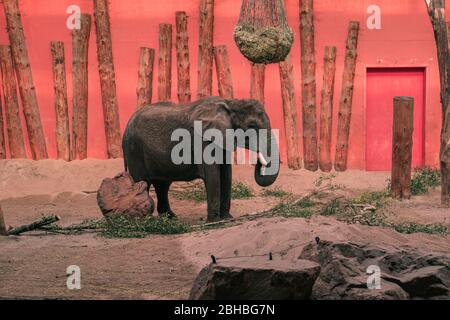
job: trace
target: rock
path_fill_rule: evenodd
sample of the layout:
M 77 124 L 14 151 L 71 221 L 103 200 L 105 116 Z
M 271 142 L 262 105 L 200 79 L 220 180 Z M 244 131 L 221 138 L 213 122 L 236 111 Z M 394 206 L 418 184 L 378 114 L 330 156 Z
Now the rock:
M 322 240 L 319 244 L 311 243 L 305 246 L 299 258 L 315 261 L 321 265 L 321 272 L 313 288 L 312 299 L 450 299 L 450 257 L 430 254 L 425 254 L 418 251 L 393 249 L 388 247 L 379 247 L 349 243 L 334 243 Z M 367 268 L 372 265 L 379 266 L 381 274 L 381 289 L 367 289 L 367 279 L 371 275 L 367 273 Z
M 264 300 L 271 299 L 275 300 L 294 299 L 307 299 L 310 297 L 313 285 L 320 272 L 320 266 L 314 262 L 301 260 L 295 261 L 278 261 L 259 258 L 240 258 L 220 261 L 219 259 L 217 264 L 211 264 L 203 269 L 197 277 L 191 290 L 189 299 L 198 300 L 212 300 L 219 299 L 228 300 L 232 299 L 239 300 L 250 300 L 259 299 Z
M 154 202 L 148 192 L 148 185 L 145 181 L 135 183 L 130 175 L 126 172 L 122 172 L 113 178 L 107 178 L 103 180 L 100 187 L 97 192 L 97 202 L 104 216 L 115 215 L 126 215 L 130 217 L 144 217 L 153 213 L 154 209 Z

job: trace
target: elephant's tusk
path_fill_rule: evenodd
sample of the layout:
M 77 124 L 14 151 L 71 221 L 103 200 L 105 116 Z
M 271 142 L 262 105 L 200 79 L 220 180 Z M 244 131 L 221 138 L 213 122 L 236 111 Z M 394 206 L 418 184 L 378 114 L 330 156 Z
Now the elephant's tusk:
M 258 152 L 258 159 L 260 163 L 261 163 L 263 167 L 267 167 L 268 163 L 261 152 Z
M 261 176 L 265 176 L 266 167 L 264 166 L 262 166 L 260 170 L 260 174 Z

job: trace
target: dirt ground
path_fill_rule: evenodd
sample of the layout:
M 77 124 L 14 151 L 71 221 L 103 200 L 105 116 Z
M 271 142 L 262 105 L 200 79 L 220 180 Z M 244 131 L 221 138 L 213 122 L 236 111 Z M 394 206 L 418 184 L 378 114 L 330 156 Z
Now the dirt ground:
M 20 236 L 0 237 L 0 299 L 26 298 L 35 299 L 49 298 L 68 299 L 186 299 L 198 271 L 209 262 L 211 253 L 220 258 L 274 252 L 279 253 L 273 259 L 295 259 L 304 245 L 318 236 L 326 240 L 352 241 L 398 247 L 417 248 L 426 251 L 450 253 L 450 236 L 421 234 L 405 235 L 388 228 L 372 227 L 346 224 L 327 217 L 314 216 L 310 219 L 277 217 L 256 219 L 232 227 L 172 236 L 153 235 L 143 239 L 106 239 L 91 233 L 71 236 L 39 233 L 32 233 Z M 31 222 L 43 214 L 55 214 L 61 217 L 60 225 L 70 225 L 88 219 L 101 217 L 101 213 L 97 206 L 95 193 L 103 178 L 113 176 L 123 169 L 122 160 L 86 160 L 69 162 L 50 160 L 41 161 L 19 160 L 0 161 L 0 202 L 7 224 L 15 226 Z M 434 190 L 425 195 L 414 197 L 410 200 L 392 203 L 388 219 L 393 222 L 438 223 L 450 223 L 450 211 L 439 206 L 439 190 Z M 365 191 L 383 190 L 389 173 L 377 172 L 349 171 L 336 174 L 335 183 L 347 193 L 357 195 Z M 274 186 L 298 195 L 311 191 L 320 174 L 301 170 L 295 172 L 283 167 L 279 178 Z M 196 224 L 202 223 L 206 215 L 206 204 L 172 198 L 172 207 L 181 221 Z M 232 214 L 237 217 L 269 209 L 278 203 L 279 199 L 268 197 L 259 196 L 245 200 L 232 200 Z M 253 168 L 244 166 L 234 167 L 233 177 L 235 181 L 242 181 L 258 194 L 262 191 L 253 180 Z M 66 286 L 66 267 L 77 264 L 81 269 L 82 290 L 68 290 Z

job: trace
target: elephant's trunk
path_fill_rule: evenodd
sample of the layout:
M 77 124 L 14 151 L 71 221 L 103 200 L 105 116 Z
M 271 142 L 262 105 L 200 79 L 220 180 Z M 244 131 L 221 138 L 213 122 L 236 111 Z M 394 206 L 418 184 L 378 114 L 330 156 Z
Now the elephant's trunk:
M 258 152 L 257 163 L 255 167 L 254 176 L 256 182 L 259 186 L 266 187 L 272 185 L 276 180 L 278 176 L 280 168 L 280 160 L 278 146 L 275 138 L 269 130 L 267 142 L 267 147 L 263 146 Z

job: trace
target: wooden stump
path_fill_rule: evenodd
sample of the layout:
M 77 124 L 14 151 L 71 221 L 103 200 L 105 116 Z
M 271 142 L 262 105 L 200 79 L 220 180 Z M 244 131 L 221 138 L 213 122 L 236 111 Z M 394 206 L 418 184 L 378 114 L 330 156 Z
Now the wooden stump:
M 250 96 L 252 99 L 259 100 L 264 106 L 264 102 L 265 78 L 265 64 L 257 64 L 251 63 L 251 68 L 250 91 Z
M 99 74 L 100 80 L 105 131 L 107 150 L 107 154 L 109 158 L 118 158 L 122 156 L 121 140 L 119 116 L 117 96 L 116 91 L 115 72 L 113 60 L 112 44 L 110 28 L 110 20 L 108 6 L 108 0 L 94 0 L 94 14 L 96 30 L 97 54 Z
M 72 29 L 72 77 L 73 85 L 72 112 L 72 159 L 85 159 L 87 156 L 87 140 L 88 118 L 88 55 L 89 41 L 91 26 L 91 17 L 87 14 L 81 14 L 80 21 L 80 29 Z
M 21 121 L 19 113 L 19 106 L 17 92 L 17 86 L 15 73 L 11 53 L 11 48 L 6 45 L 0 45 L 0 68 L 2 76 L 2 80 L 5 109 L 5 115 L 10 155 L 12 159 L 19 158 L 26 158 L 26 152 Z
M 172 62 L 172 25 L 163 23 L 159 25 L 159 59 L 158 82 L 158 101 L 171 101 L 171 84 Z
M 226 99 L 233 99 L 234 96 L 233 91 L 232 78 L 227 48 L 225 45 L 222 45 L 214 47 L 214 53 L 218 86 L 219 95 Z
M 394 97 L 394 104 L 393 130 L 392 143 L 392 161 L 391 184 L 391 192 L 393 197 L 399 199 L 409 199 L 411 195 L 411 178 L 412 156 L 413 135 L 414 117 L 414 99 L 411 97 Z
M 359 27 L 359 22 L 350 22 L 349 26 L 348 35 L 346 46 L 346 50 L 341 94 L 339 108 L 339 112 L 336 147 L 335 162 L 334 166 L 336 171 L 345 171 L 347 168 L 347 163 L 349 139 L 352 109 L 352 104 L 356 64 Z
M 21 98 L 23 111 L 27 128 L 32 156 L 36 160 L 48 158 L 46 144 L 40 116 L 39 108 L 29 60 L 20 12 L 18 4 L 18 0 L 4 0 L 3 5 L 5 13 L 8 33 L 11 46 L 13 59 Z
M 326 172 L 330 172 L 332 168 L 331 153 L 332 128 L 334 93 L 335 74 L 336 66 L 336 47 L 325 47 L 323 82 L 321 96 L 320 128 L 319 159 L 319 166 L 322 171 Z
M 64 42 L 51 42 L 52 66 L 54 86 L 54 102 L 56 118 L 56 133 L 57 155 L 58 159 L 62 159 L 70 162 L 70 136 L 69 119 L 68 110 L 67 93 L 66 74 L 65 65 Z
M 214 0 L 200 0 L 199 13 L 199 43 L 198 66 L 198 77 L 197 96 L 199 99 L 211 96 L 212 92 L 213 44 L 214 18 Z
M 151 48 L 141 47 L 140 50 L 140 54 L 138 70 L 138 82 L 136 91 L 137 97 L 137 108 L 140 108 L 146 105 L 150 105 L 152 101 L 152 85 L 153 81 L 154 59 L 155 50 Z
M 176 12 L 176 41 L 177 63 L 178 93 L 178 97 L 179 103 L 189 103 L 191 100 L 190 77 L 190 71 L 189 48 L 188 44 L 189 42 L 189 37 L 187 27 L 187 17 L 186 12 Z
M 7 230 L 8 232 L 5 222 L 3 212 L 1 206 L 0 207 L 0 236 L 7 236 Z
M 295 170 L 301 169 L 301 159 L 298 148 L 297 119 L 296 104 L 294 80 L 293 67 L 290 55 L 288 55 L 284 61 L 279 63 L 280 78 L 283 107 L 283 111 L 287 150 L 288 167 Z
M 315 58 L 314 29 L 314 19 L 313 0 L 302 0 L 301 3 L 300 13 L 301 55 L 302 87 L 302 100 L 303 122 L 303 142 L 304 164 L 305 169 L 312 171 L 316 171 L 318 167 L 317 127 L 316 112 L 316 90 L 315 69 L 316 65 Z
M 2 159 L 6 159 L 6 145 L 5 141 L 3 121 L 2 102 L 2 91 L 0 87 L 0 160 Z

